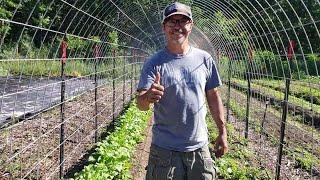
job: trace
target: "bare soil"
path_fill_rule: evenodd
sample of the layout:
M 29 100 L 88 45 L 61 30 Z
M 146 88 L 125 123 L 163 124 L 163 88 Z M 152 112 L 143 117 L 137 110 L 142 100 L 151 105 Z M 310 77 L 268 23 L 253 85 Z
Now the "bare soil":
M 115 110 L 113 115 L 113 93 L 112 86 L 98 88 L 98 101 L 97 99 L 98 115 L 95 114 L 94 91 L 90 91 L 68 101 L 65 104 L 64 123 L 61 123 L 60 105 L 58 105 L 38 115 L 32 119 L 16 123 L 13 121 L 11 126 L 0 130 L 0 179 L 59 179 L 59 171 L 62 164 L 60 164 L 60 147 L 64 147 L 63 158 L 63 174 L 65 175 L 74 170 L 76 164 L 83 163 L 82 160 L 95 145 L 95 134 L 98 141 L 114 117 L 117 117 L 123 108 L 124 103 L 130 102 L 130 89 L 126 83 L 126 88 L 121 84 L 116 86 L 115 99 Z M 60 143 L 61 126 L 64 130 L 64 141 Z M 94 127 L 97 122 L 97 129 Z M 123 88 L 126 91 L 123 93 Z M 123 101 L 123 94 L 125 98 Z

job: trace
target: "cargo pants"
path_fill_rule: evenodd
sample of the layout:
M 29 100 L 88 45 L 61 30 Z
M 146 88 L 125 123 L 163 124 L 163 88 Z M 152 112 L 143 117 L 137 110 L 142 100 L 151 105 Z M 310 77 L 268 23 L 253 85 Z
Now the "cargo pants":
M 151 145 L 148 164 L 147 168 L 146 180 L 210 180 L 217 179 L 215 166 L 210 154 L 208 146 L 203 147 L 191 152 L 180 152 L 167 150 L 159 147 L 155 145 Z

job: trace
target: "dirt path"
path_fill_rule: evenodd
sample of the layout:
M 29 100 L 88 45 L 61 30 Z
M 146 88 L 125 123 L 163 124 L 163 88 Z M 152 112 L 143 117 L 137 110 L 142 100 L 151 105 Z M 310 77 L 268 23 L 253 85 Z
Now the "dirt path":
M 145 169 L 147 165 L 148 161 L 149 154 L 149 150 L 151 145 L 152 133 L 152 128 L 153 120 L 151 119 L 145 131 L 145 136 L 144 141 L 139 144 L 138 145 L 134 154 L 133 161 L 133 166 L 131 170 L 131 174 L 133 178 L 133 180 L 144 180 L 145 178 L 146 171 Z

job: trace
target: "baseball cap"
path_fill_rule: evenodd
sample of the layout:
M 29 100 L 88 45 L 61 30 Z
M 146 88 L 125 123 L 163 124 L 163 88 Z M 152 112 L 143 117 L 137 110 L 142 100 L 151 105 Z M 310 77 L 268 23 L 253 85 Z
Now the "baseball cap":
M 166 7 L 163 12 L 163 16 L 162 23 L 163 23 L 165 19 L 171 16 L 176 14 L 180 14 L 186 16 L 192 20 L 192 16 L 191 9 L 190 7 L 184 4 L 177 2 L 175 2 L 171 4 Z

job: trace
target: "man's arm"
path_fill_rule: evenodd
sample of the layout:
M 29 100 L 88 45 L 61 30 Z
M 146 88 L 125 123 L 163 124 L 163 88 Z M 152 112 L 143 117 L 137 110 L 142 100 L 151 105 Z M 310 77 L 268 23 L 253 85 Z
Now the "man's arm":
M 137 100 L 137 106 L 140 110 L 145 111 L 149 110 L 150 106 L 150 104 L 157 102 L 160 100 L 164 93 L 164 88 L 161 84 L 160 86 L 160 76 L 159 71 L 157 74 L 154 82 L 148 90 L 142 90 L 138 91 Z
M 216 143 L 216 157 L 220 157 L 226 153 L 228 151 L 227 136 L 226 124 L 224 118 L 224 108 L 217 88 L 214 88 L 206 92 L 206 95 L 208 103 L 209 108 L 213 118 L 217 126 L 219 133 L 215 143 Z

